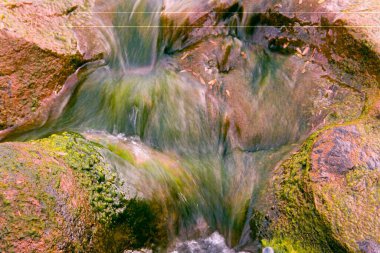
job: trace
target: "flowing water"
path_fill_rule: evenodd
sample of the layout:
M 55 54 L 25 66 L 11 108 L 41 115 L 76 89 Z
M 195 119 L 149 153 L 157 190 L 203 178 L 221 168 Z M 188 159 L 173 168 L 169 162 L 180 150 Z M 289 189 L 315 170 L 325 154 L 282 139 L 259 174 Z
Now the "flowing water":
M 104 28 L 104 42 L 109 50 L 106 63 L 80 78 L 80 83 L 60 116 L 43 127 L 20 136 L 19 139 L 39 138 L 55 132 L 71 130 L 84 133 L 86 137 L 102 144 L 110 150 L 106 155 L 120 176 L 124 177 L 136 194 L 159 200 L 167 208 L 172 239 L 188 240 L 218 231 L 230 246 L 242 246 L 246 243 L 249 217 L 257 196 L 264 187 L 271 170 L 292 148 L 291 144 L 301 139 L 300 133 L 307 133 L 306 116 L 298 106 L 299 102 L 291 94 L 296 88 L 296 78 L 285 73 L 291 72 L 285 58 L 280 58 L 268 52 L 256 53 L 248 65 L 253 76 L 240 78 L 248 82 L 252 92 L 249 110 L 254 110 L 260 117 L 248 127 L 263 134 L 253 145 L 253 149 L 236 146 L 225 131 L 224 106 L 218 107 L 218 112 L 211 117 L 207 97 L 207 86 L 192 76 L 180 71 L 172 56 L 164 54 L 165 40 L 161 40 L 160 13 L 163 4 L 159 1 L 139 0 L 135 1 L 125 1 L 116 8 L 117 14 L 112 18 L 114 27 Z M 308 93 L 297 94 L 300 99 Z M 188 247 L 180 244 L 179 249 Z M 288 110 L 281 110 L 285 105 Z M 213 238 L 220 241 L 219 236 Z

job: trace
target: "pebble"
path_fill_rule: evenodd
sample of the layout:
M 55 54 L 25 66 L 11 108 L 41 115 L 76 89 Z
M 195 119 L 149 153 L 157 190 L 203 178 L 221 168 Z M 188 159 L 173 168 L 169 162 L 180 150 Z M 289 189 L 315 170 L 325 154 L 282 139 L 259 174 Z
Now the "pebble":
M 273 248 L 269 247 L 265 247 L 262 252 L 263 253 L 274 253 L 274 252 Z

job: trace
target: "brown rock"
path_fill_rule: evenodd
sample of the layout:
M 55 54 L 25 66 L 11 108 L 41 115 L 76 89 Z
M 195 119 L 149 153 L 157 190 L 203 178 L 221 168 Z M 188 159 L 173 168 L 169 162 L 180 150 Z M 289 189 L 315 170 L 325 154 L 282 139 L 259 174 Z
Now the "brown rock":
M 75 72 L 77 68 L 87 61 L 98 57 L 100 53 L 104 52 L 100 45 L 93 44 L 98 34 L 92 30 L 75 29 L 71 26 L 93 25 L 96 19 L 88 13 L 94 2 L 85 3 L 80 0 L 73 0 L 53 2 L 42 0 L 30 2 L 9 1 L 0 5 L 0 130 L 8 129 L 0 132 L 0 140 L 13 131 L 24 127 L 32 121 L 34 127 L 44 123 L 47 115 L 40 116 L 49 112 L 48 108 L 64 85 L 67 78 Z M 82 36 L 85 32 L 87 37 Z
M 42 49 L 30 42 L 14 37 L 8 32 L 0 31 L 0 69 L 1 73 L 0 80 L 0 125 L 1 129 L 12 127 L 20 124 L 26 119 L 32 116 L 39 107 L 44 99 L 60 91 L 68 76 L 72 74 L 83 62 L 81 55 L 61 55 L 51 51 Z
M 314 146 L 311 157 L 312 167 L 310 175 L 316 209 L 328 222 L 332 230 L 333 236 L 346 247 L 355 252 L 361 250 L 364 252 L 377 252 L 370 250 L 372 244 L 379 244 L 380 240 L 378 236 L 380 233 L 380 215 L 378 211 L 380 207 L 379 183 L 380 177 L 380 129 L 377 122 L 373 123 L 367 122 L 364 124 L 336 127 L 326 131 L 320 136 Z M 365 241 L 373 241 L 371 245 L 365 243 Z
M 305 59 L 294 56 L 280 56 L 275 53 L 267 53 L 261 46 L 245 44 L 240 40 L 231 36 L 224 36 L 210 37 L 206 36 L 202 41 L 175 56 L 180 69 L 187 70 L 182 74 L 189 75 L 185 72 L 196 73 L 195 79 L 199 79 L 199 75 L 207 83 L 211 83 L 206 95 L 212 117 L 216 115 L 225 115 L 229 119 L 228 134 L 233 146 L 237 146 L 252 150 L 279 146 L 288 143 L 295 142 L 313 130 L 327 124 L 356 118 L 360 116 L 364 102 L 362 93 L 339 82 L 328 76 L 329 72 L 322 68 L 317 64 L 309 62 L 309 56 Z M 243 52 L 246 57 L 241 57 Z

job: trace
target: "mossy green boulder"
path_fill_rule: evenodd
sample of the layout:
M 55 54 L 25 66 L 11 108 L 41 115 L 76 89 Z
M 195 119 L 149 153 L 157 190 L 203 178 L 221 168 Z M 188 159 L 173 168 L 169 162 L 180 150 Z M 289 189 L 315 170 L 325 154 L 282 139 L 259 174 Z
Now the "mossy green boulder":
M 156 248 L 165 244 L 166 240 L 163 218 L 158 204 L 143 198 L 134 196 L 123 189 L 122 185 L 128 183 L 121 180 L 101 154 L 104 147 L 86 140 L 80 135 L 73 133 L 63 133 L 39 140 L 23 143 L 4 143 L 0 145 L 0 251 L 9 252 L 109 252 L 120 252 L 126 249 L 133 249 L 145 247 Z
M 271 246 L 278 252 L 380 252 L 380 215 L 378 211 L 380 207 L 380 124 L 378 118 L 380 106 L 380 102 L 372 104 L 363 117 L 359 120 L 323 129 L 310 136 L 303 146 L 277 169 L 273 181 L 273 206 L 268 213 L 271 218 L 271 223 L 266 229 L 266 236 L 262 237 L 264 246 Z

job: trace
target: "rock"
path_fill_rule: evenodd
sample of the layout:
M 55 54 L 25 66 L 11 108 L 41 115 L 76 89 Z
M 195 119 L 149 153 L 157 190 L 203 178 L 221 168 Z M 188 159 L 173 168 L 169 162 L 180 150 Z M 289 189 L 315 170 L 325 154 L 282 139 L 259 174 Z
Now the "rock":
M 378 10 L 379 6 L 376 1 L 368 1 L 367 5 L 369 9 L 365 9 L 355 1 L 337 1 L 333 0 L 318 4 L 313 0 L 306 1 L 299 5 L 297 1 L 280 1 L 272 2 L 264 1 L 254 2 L 248 0 L 241 3 L 246 11 L 242 22 L 246 25 L 247 39 L 253 39 L 273 51 L 284 54 L 292 54 L 299 48 L 297 55 L 304 58 L 302 54 L 306 48 L 310 48 L 308 55 L 314 55 L 315 63 L 330 64 L 330 72 L 334 73 L 333 78 L 353 88 L 360 89 L 367 87 L 377 87 L 380 83 L 378 66 L 380 61 L 379 54 L 378 40 L 379 34 L 377 29 L 372 29 L 377 26 L 379 21 L 375 16 L 376 11 L 370 13 L 366 10 Z M 369 39 L 367 34 L 372 34 Z
M 380 253 L 380 245 L 377 243 L 373 241 L 363 241 L 358 243 L 360 251 L 364 253 Z
M 380 207 L 379 185 L 380 173 L 380 126 L 377 117 L 377 103 L 373 103 L 362 120 L 339 126 L 334 126 L 314 134 L 306 141 L 298 152 L 294 154 L 277 169 L 274 179 L 275 208 L 269 212 L 272 222 L 269 230 L 272 234 L 270 244 L 277 250 L 291 244 L 293 249 L 322 252 L 374 252 L 378 249 L 380 229 L 380 216 L 377 211 Z
M 352 26 L 347 31 L 359 40 L 365 40 L 374 47 L 376 52 L 380 53 L 380 44 L 378 39 L 380 35 L 379 30 L 375 28 L 380 22 L 379 18 L 376 14 L 380 9 L 378 1 L 374 0 L 370 0 L 363 3 L 359 3 L 354 0 L 341 1 L 339 0 L 331 0 L 320 2 L 312 0 L 298 1 L 300 0 L 270 2 L 263 0 L 259 1 L 243 0 L 242 3 L 245 11 L 250 12 L 264 12 L 271 10 L 274 12 L 279 12 L 290 18 L 296 18 L 302 21 L 309 22 L 314 25 L 323 25 L 323 19 L 327 20 L 332 24 L 337 21 L 341 21 L 349 26 Z M 334 27 L 332 30 L 336 30 Z
M 311 157 L 312 170 L 310 172 L 311 185 L 314 196 L 314 200 L 316 208 L 320 215 L 329 222 L 334 237 L 352 251 L 359 251 L 357 242 L 364 238 L 379 243 L 377 234 L 380 234 L 380 216 L 377 211 L 380 207 L 380 197 L 378 193 L 380 189 L 378 182 L 380 179 L 380 133 L 379 124 L 366 123 L 365 125 L 354 125 L 334 128 L 323 132 L 314 145 L 313 151 Z
M 1 69 L 0 82 L 1 87 L 0 92 L 1 103 L 0 106 L 0 128 L 4 129 L 22 125 L 28 118 L 32 118 L 33 116 L 47 98 L 60 91 L 68 76 L 72 74 L 84 62 L 79 55 L 60 55 L 51 51 L 42 49 L 35 45 L 22 39 L 18 39 L 7 32 L 0 31 L 0 71 Z
M 238 24 L 239 14 L 239 10 L 241 13 L 241 8 L 237 0 L 207 1 L 181 1 L 165 0 L 163 3 L 162 22 L 164 26 L 163 32 L 163 36 L 165 40 L 165 52 L 171 53 L 182 50 L 201 41 L 205 36 L 228 35 L 226 34 L 236 33 L 235 29 L 233 26 Z M 231 24 L 231 28 L 228 26 Z
M 232 249 L 228 248 L 225 242 L 225 240 L 219 233 L 215 232 L 208 237 L 204 239 L 201 239 L 197 241 L 193 240 L 192 241 L 188 241 L 177 244 L 175 250 L 171 252 L 173 253 L 191 253 L 195 252 L 204 253 L 234 253 L 236 252 Z
M 276 53 L 268 52 L 261 46 L 253 43 L 244 42 L 233 36 L 205 36 L 203 41 L 175 55 L 181 74 L 189 76 L 201 83 L 202 79 L 207 85 L 206 100 L 208 104 L 208 113 L 214 122 L 218 125 L 222 117 L 227 139 L 233 147 L 237 147 L 249 150 L 259 150 L 277 147 L 289 143 L 293 143 L 303 138 L 312 130 L 333 122 L 341 122 L 359 117 L 364 105 L 364 95 L 361 91 L 353 89 L 331 77 L 327 66 L 325 68 L 306 59 L 301 59 L 293 55 L 282 56 Z M 283 108 L 287 108 L 284 112 Z
M 8 129 L 0 132 L 0 140 L 17 128 L 33 128 L 24 126 L 35 120 L 34 127 L 43 124 L 43 120 L 38 118 L 39 113 L 49 107 L 48 102 L 52 102 L 55 94 L 59 93 L 68 77 L 87 61 L 96 59 L 104 50 L 100 45 L 91 44 L 99 35 L 93 30 L 87 28 L 86 37 L 82 36 L 84 31 L 71 28 L 73 26 L 94 24 L 95 20 L 87 13 L 95 3 L 90 1 L 86 4 L 80 0 L 71 0 L 54 2 L 43 0 L 29 2 L 9 1 L 0 4 L 0 126 L 0 130 Z
M 142 249 L 140 250 L 127 250 L 123 252 L 125 253 L 153 253 L 153 251 L 148 249 Z
M 332 11 L 358 7 L 329 1 L 295 1 L 273 5 L 268 1 L 229 1 L 189 2 L 165 0 L 162 17 L 165 54 L 170 54 L 174 62 L 168 61 L 177 72 L 194 78 L 175 79 L 196 88 L 197 93 L 183 88 L 188 104 L 184 107 L 177 103 L 179 96 L 164 95 L 162 113 L 171 106 L 179 109 L 171 116 L 167 110 L 164 117 L 157 117 L 145 142 L 166 152 L 180 150 L 179 145 L 184 145 L 183 152 L 191 158 L 188 143 L 207 144 L 211 137 L 203 122 L 206 109 L 217 131 L 224 157 L 229 147 L 240 152 L 275 149 L 304 139 L 310 132 L 330 124 L 336 125 L 312 135 L 298 152 L 282 164 L 273 181 L 275 200 L 269 216 L 276 221 L 261 225 L 263 218 L 254 216 L 250 223 L 254 240 L 266 236 L 274 250 L 317 252 L 374 251 L 378 250 L 379 218 L 379 176 L 380 152 L 378 110 L 367 123 L 362 121 L 372 96 L 370 88 L 378 87 L 380 61 L 376 45 L 378 32 L 365 42 L 348 28 L 328 29 L 343 24 Z M 101 147 L 75 134 L 63 134 L 32 142 L 0 144 L 0 183 L 0 222 L 0 249 L 6 251 L 51 250 L 96 252 L 158 247 L 166 243 L 160 205 L 152 199 L 166 201 L 170 192 L 174 209 L 183 209 L 189 213 L 200 210 L 214 218 L 216 207 L 230 193 L 224 190 L 222 199 L 216 194 L 209 198 L 197 193 L 197 187 L 209 179 L 203 175 L 195 178 L 176 156 L 162 153 L 139 142 L 104 141 Z M 9 1 L 0 5 L 0 110 L 0 139 L 12 133 L 41 126 L 62 107 L 80 79 L 78 68 L 104 51 L 95 31 L 70 26 L 97 24 L 88 11 L 94 7 L 92 1 L 71 0 L 55 2 L 38 0 L 33 2 Z M 233 252 L 218 233 L 214 233 L 211 237 L 179 244 L 178 251 Z M 249 199 L 251 190 L 232 194 L 227 206 L 244 214 L 238 204 Z M 243 160 L 236 154 L 237 165 L 248 170 L 251 159 Z M 266 11 L 270 8 L 288 13 L 248 13 L 256 8 Z M 148 113 L 156 102 L 149 93 L 140 100 L 148 101 Z M 195 233 L 204 234 L 208 232 L 207 221 L 200 223 Z M 232 177 L 227 179 L 245 189 L 247 181 Z M 146 181 L 140 178 L 146 171 L 155 172 L 157 177 Z M 116 156 L 131 167 L 118 169 Z M 310 22 L 323 26 L 297 29 L 296 25 L 306 25 Z M 149 188 L 144 194 L 129 184 L 132 180 L 141 188 Z M 118 96 L 114 104 L 125 106 L 124 96 Z M 188 118 L 184 125 L 178 119 L 179 111 Z M 321 19 L 320 12 L 325 10 L 332 12 Z M 346 18 L 344 22 L 357 24 L 364 19 L 353 21 Z M 215 188 L 220 192 L 218 182 L 210 181 Z M 181 218 L 177 215 L 169 222 L 176 223 Z M 138 176 L 127 169 L 140 169 Z M 211 164 L 195 165 L 205 170 Z M 161 144 L 173 136 L 168 146 Z M 299 17 L 293 13 L 295 9 L 302 12 Z M 191 110 L 200 103 L 199 111 Z M 251 28 L 243 32 L 244 24 Z M 237 175 L 248 177 L 248 172 Z M 166 183 L 161 187 L 156 180 Z M 356 119 L 350 124 L 338 125 Z M 93 142 L 99 140 L 88 135 Z M 148 182 L 155 187 L 145 187 Z M 187 11 L 186 16 L 177 12 Z M 104 24 L 112 24 L 109 18 Z
M 274 250 L 270 247 L 265 247 L 262 252 L 263 253 L 274 253 Z
M 29 251 L 43 252 L 50 251 L 119 252 L 125 249 L 135 249 L 143 247 L 155 247 L 156 242 L 160 244 L 165 241 L 164 230 L 160 229 L 159 207 L 151 201 L 139 197 L 135 198 L 135 193 L 126 191 L 122 184 L 128 184 L 116 174 L 101 154 L 103 148 L 86 140 L 79 135 L 65 133 L 36 141 L 21 143 L 4 143 L 0 145 L 1 154 L 0 171 L 0 233 L 1 237 L 0 246 L 0 251 L 31 252 Z
M 69 0 L 54 2 L 46 0 L 26 1 L 22 2 L 13 0 L 0 4 L 1 25 L 0 29 L 11 34 L 15 38 L 22 39 L 44 50 L 51 51 L 60 55 L 75 55 L 79 52 L 86 59 L 93 59 L 96 55 L 104 52 L 104 48 L 102 48 L 100 42 L 97 46 L 92 39 L 98 38 L 97 30 L 89 28 L 85 29 L 79 29 L 78 26 L 84 25 L 88 26 L 99 25 L 99 23 L 90 11 L 103 3 L 99 1 L 95 5 L 95 1 Z M 84 32 L 87 38 L 83 37 Z
M 277 147 L 304 139 L 311 131 L 332 123 L 339 123 L 359 117 L 365 103 L 365 87 L 376 87 L 378 82 L 378 65 L 380 61 L 374 50 L 345 29 L 336 29 L 330 34 L 325 28 L 313 27 L 295 30 L 294 26 L 307 25 L 311 22 L 335 22 L 333 10 L 324 17 L 319 13 L 306 13 L 321 7 L 329 1 L 317 5 L 311 1 L 304 1 L 300 7 L 293 5 L 292 1 L 274 6 L 267 2 L 242 1 L 241 5 L 233 1 L 223 5 L 192 4 L 184 5 L 183 10 L 187 11 L 185 15 L 178 15 L 179 3 L 167 1 L 163 13 L 163 22 L 174 25 L 185 24 L 189 26 L 184 31 L 179 28 L 174 33 L 170 28 L 163 36 L 168 39 L 166 51 L 175 55 L 181 73 L 191 75 L 201 84 L 209 86 L 206 96 L 208 102 L 209 114 L 217 121 L 223 119 L 226 135 L 232 146 L 250 150 L 259 150 Z M 259 26 L 251 31 L 247 30 L 234 31 L 233 27 L 238 24 L 246 25 L 250 27 Z M 217 17 L 216 10 L 221 10 L 221 16 Z M 300 11 L 300 15 L 295 15 L 293 11 Z M 265 51 L 267 46 L 272 53 Z M 368 55 L 365 59 L 360 55 Z M 238 23 L 233 23 L 235 17 Z
M 357 168 L 364 167 L 370 170 L 375 170 L 380 167 L 380 161 L 379 150 L 376 144 L 370 142 L 377 140 L 375 139 L 368 139 L 367 136 L 360 133 L 365 131 L 364 129 L 360 129 L 356 126 L 346 126 L 344 127 L 340 127 L 334 128 L 323 133 L 314 146 L 312 157 L 313 168 L 321 174 L 326 174 L 343 175 L 351 170 L 355 170 Z M 370 137 L 376 137 L 376 135 Z

